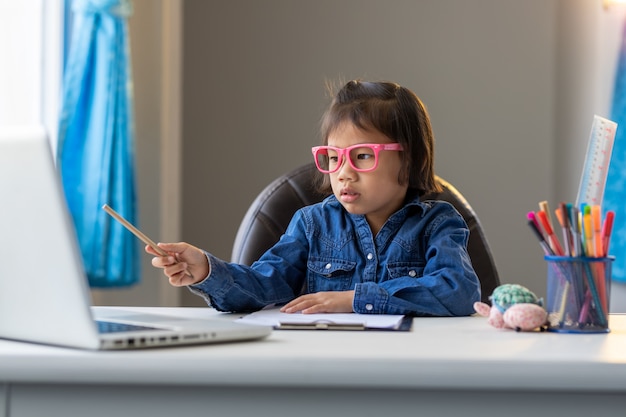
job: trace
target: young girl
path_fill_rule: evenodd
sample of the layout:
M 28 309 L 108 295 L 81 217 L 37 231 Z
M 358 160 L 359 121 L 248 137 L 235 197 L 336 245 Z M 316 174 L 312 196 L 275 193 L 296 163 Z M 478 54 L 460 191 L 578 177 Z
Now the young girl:
M 208 304 L 221 311 L 254 311 L 271 304 L 282 305 L 282 312 L 323 313 L 347 312 L 444 316 L 457 316 L 473 314 L 473 303 L 480 300 L 480 285 L 466 250 L 469 232 L 464 220 L 448 202 L 420 200 L 420 195 L 438 190 L 433 168 L 434 141 L 428 114 L 420 99 L 409 90 L 393 83 L 350 81 L 337 93 L 323 118 L 321 132 L 324 145 L 312 148 L 316 165 L 324 177 L 322 185 L 333 193 L 321 203 L 297 211 L 281 240 L 250 267 L 226 262 L 187 243 L 158 243 L 170 256 L 153 258 L 152 265 L 163 269 L 173 286 L 189 286 L 191 291 L 204 297 Z M 146 247 L 148 253 L 158 255 L 153 249 Z

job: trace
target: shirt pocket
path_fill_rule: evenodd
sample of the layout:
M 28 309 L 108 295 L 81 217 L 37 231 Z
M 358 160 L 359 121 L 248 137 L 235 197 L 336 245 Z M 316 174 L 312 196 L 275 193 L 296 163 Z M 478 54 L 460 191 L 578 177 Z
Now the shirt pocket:
M 350 289 L 352 280 L 356 266 L 356 262 L 339 259 L 327 258 L 312 258 L 307 262 L 308 272 L 308 292 L 313 293 L 323 291 L 346 291 Z
M 403 277 L 418 278 L 423 277 L 424 263 L 422 262 L 397 262 L 393 263 L 389 263 L 387 267 L 390 279 L 394 279 Z

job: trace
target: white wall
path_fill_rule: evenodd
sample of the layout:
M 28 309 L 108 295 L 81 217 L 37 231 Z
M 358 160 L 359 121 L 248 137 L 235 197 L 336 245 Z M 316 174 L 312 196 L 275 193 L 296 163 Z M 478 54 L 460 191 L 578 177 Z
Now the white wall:
M 0 1 L 0 34 L 4 40 L 0 43 L 0 54 L 4 63 L 0 67 L 0 116 L 0 125 L 42 125 L 41 104 L 43 100 L 43 80 L 45 76 L 42 72 L 43 16 L 44 6 L 40 0 L 32 0 L 21 2 Z M 12 41 L 19 38 L 20 42 Z
M 325 79 L 392 79 L 414 90 L 429 107 L 436 137 L 436 171 L 461 189 L 478 213 L 492 246 L 503 282 L 519 282 L 543 296 L 545 291 L 545 267 L 538 244 L 526 224 L 526 213 L 544 199 L 554 206 L 561 200 L 574 200 L 593 114 L 606 115 L 612 86 L 612 69 L 622 10 L 602 10 L 602 0 L 395 0 L 391 1 L 359 0 L 300 2 L 281 0 L 183 1 L 181 119 L 182 141 L 180 218 L 160 220 L 168 201 L 159 176 L 167 156 L 161 154 L 163 103 L 159 44 L 163 6 L 177 0 L 135 0 L 135 15 L 131 20 L 138 114 L 138 148 L 142 224 L 158 238 L 172 221 L 182 225 L 169 239 L 184 239 L 228 259 L 238 223 L 256 194 L 278 174 L 310 160 L 310 146 L 317 144 L 318 120 L 327 103 L 324 88 Z M 115 291 L 100 299 L 104 303 L 158 304 L 163 297 L 162 279 L 147 266 L 142 286 L 132 291 Z M 202 305 L 201 300 L 182 291 L 174 292 L 187 305 Z

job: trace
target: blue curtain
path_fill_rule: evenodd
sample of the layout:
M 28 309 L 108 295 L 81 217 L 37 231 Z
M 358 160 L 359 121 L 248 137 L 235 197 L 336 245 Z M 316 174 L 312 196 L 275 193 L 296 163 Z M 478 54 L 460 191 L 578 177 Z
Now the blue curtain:
M 613 264 L 612 276 L 614 280 L 626 282 L 626 232 L 626 186 L 626 131 L 626 24 L 623 25 L 622 42 L 617 63 L 611 113 L 611 119 L 618 124 L 607 180 L 603 202 L 603 210 L 615 210 L 614 226 L 610 244 L 610 254 L 618 254 Z
M 131 12 L 131 0 L 74 0 L 71 4 L 72 18 L 68 56 L 66 61 L 63 85 L 62 109 L 59 125 L 58 164 L 70 212 L 74 222 L 87 276 L 92 287 L 116 287 L 132 285 L 140 279 L 139 241 L 100 208 L 107 203 L 132 223 L 136 223 L 136 197 L 132 103 L 132 87 L 127 19 Z

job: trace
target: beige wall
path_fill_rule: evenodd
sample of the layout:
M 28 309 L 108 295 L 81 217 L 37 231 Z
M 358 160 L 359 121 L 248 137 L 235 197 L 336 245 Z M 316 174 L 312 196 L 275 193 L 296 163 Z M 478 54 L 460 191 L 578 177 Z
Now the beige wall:
M 184 27 L 185 47 L 183 119 L 184 152 L 183 238 L 227 258 L 238 223 L 257 192 L 277 174 L 310 160 L 310 146 L 317 144 L 318 121 L 326 102 L 324 80 L 359 77 L 394 80 L 412 89 L 424 100 L 431 113 L 436 140 L 436 171 L 457 186 L 477 210 L 491 242 L 504 281 L 526 283 L 535 291 L 543 291 L 545 273 L 538 245 L 525 223 L 526 212 L 552 193 L 551 179 L 554 154 L 549 144 L 554 142 L 557 1 L 503 1 L 499 0 L 443 1 L 320 0 L 312 2 L 277 0 L 269 1 L 185 1 Z
M 545 292 L 545 268 L 538 245 L 524 218 L 542 199 L 556 205 L 560 199 L 574 200 L 593 113 L 606 115 L 612 52 L 612 17 L 601 6 L 601 0 L 341 0 L 294 1 L 290 0 L 242 0 L 220 1 L 194 0 L 135 0 L 135 14 L 131 20 L 134 72 L 137 100 L 138 159 L 142 226 L 156 238 L 183 239 L 228 259 L 239 221 L 258 192 L 277 175 L 311 159 L 309 148 L 317 143 L 318 121 L 327 102 L 324 89 L 325 80 L 360 78 L 394 80 L 414 90 L 429 107 L 436 138 L 436 171 L 459 188 L 477 211 L 490 241 L 504 282 L 523 283 L 542 296 Z M 164 186 L 162 178 L 168 156 L 160 151 L 171 134 L 163 135 L 162 122 L 170 116 L 163 109 L 162 90 L 169 63 L 163 56 L 162 43 L 172 29 L 164 26 L 172 3 L 180 5 L 182 38 L 180 130 L 180 198 L 163 198 L 173 185 Z M 147 265 L 143 283 L 137 289 L 96 294 L 100 303 L 155 305 L 178 296 L 185 305 L 203 304 L 184 290 L 170 292 L 160 283 L 164 280 Z M 180 214 L 170 219 L 162 215 L 179 201 Z
M 177 0 L 137 0 L 133 2 L 134 12 L 129 21 L 130 42 L 133 72 L 136 148 L 137 179 L 139 206 L 139 227 L 156 241 L 178 240 L 177 191 L 179 187 L 172 183 L 172 177 L 177 180 L 177 175 L 172 175 L 170 170 L 177 165 L 168 155 L 177 156 L 172 150 L 172 141 L 180 140 L 176 133 L 179 111 L 176 94 L 171 91 L 176 89 L 177 70 L 183 62 L 173 62 L 172 58 L 180 57 L 180 53 L 172 49 L 172 43 L 179 41 L 180 26 L 177 11 L 183 4 Z M 96 290 L 92 291 L 93 303 L 103 305 L 162 305 L 167 306 L 178 305 L 182 289 L 175 289 L 168 285 L 161 272 L 150 266 L 150 257 L 142 252 L 142 281 L 132 288 Z

